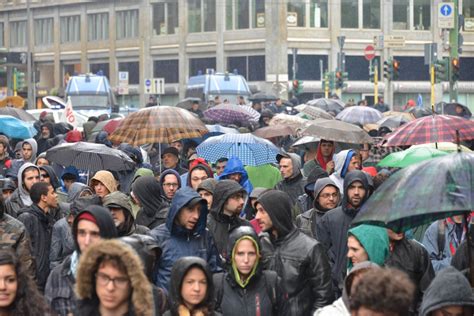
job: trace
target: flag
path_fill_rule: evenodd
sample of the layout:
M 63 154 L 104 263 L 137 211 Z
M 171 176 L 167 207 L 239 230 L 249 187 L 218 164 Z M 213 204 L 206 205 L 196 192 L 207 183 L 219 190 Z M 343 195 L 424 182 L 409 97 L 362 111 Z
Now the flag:
M 417 103 L 417 107 L 422 108 L 423 108 L 423 99 L 421 94 L 418 94 Z
M 63 121 L 71 125 L 75 128 L 77 128 L 77 121 L 74 114 L 72 106 L 72 102 L 70 97 L 68 97 L 68 98 L 65 109 L 63 113 L 62 121 Z

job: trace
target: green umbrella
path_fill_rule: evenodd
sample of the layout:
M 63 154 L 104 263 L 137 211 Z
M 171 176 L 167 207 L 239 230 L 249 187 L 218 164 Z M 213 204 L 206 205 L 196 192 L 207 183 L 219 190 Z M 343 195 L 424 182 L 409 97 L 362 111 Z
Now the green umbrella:
M 404 151 L 398 152 L 393 153 L 387 156 L 382 160 L 378 164 L 379 167 L 389 167 L 404 168 L 417 163 L 437 157 L 448 155 L 448 153 L 434 148 L 428 147 L 418 147 L 414 148 L 410 147 L 410 148 Z

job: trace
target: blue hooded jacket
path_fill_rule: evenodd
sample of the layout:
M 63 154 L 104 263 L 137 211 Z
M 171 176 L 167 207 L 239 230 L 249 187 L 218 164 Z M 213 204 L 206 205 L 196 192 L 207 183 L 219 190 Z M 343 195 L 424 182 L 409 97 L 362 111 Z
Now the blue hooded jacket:
M 248 196 L 253 191 L 253 187 L 248 178 L 248 176 L 247 172 L 244 168 L 243 164 L 239 158 L 234 156 L 229 159 L 223 172 L 219 177 L 219 180 L 226 179 L 227 179 L 229 175 L 237 173 L 241 173 L 242 177 L 239 183 L 246 191 Z
M 60 178 L 62 192 L 68 193 L 66 192 L 68 192 L 64 184 L 63 177 L 67 174 L 71 174 L 75 175 L 76 179 L 76 182 L 80 182 L 80 176 L 79 172 L 77 168 L 73 166 L 67 166 L 63 171 L 61 175 L 61 180 Z
M 210 269 L 213 273 L 221 271 L 221 261 L 212 236 L 206 227 L 207 215 L 208 214 L 207 203 L 196 191 L 189 187 L 184 187 L 176 192 L 171 204 L 166 223 L 159 226 L 153 229 L 150 234 L 157 242 L 162 251 L 157 270 L 154 276 L 155 284 L 159 287 L 168 290 L 172 266 L 179 258 L 187 256 L 194 256 L 202 258 L 209 264 Z M 201 206 L 201 211 L 199 219 L 193 230 L 188 230 L 174 222 L 180 210 L 193 199 L 198 199 Z

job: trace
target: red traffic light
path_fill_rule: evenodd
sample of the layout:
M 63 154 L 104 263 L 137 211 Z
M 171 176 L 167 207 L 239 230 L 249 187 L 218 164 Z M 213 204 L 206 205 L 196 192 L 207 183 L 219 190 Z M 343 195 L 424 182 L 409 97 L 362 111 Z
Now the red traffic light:
M 400 62 L 396 60 L 393 60 L 393 65 L 392 63 L 394 70 L 398 70 L 400 66 Z
M 335 78 L 339 78 L 338 79 L 342 77 L 342 72 L 337 71 L 335 75 L 337 77 Z
M 297 80 L 293 80 L 292 85 L 293 85 L 293 89 L 297 90 L 295 89 L 297 89 L 299 85 L 299 81 Z
M 459 59 L 457 58 L 453 58 L 452 61 L 452 66 L 455 68 L 459 68 L 460 66 Z

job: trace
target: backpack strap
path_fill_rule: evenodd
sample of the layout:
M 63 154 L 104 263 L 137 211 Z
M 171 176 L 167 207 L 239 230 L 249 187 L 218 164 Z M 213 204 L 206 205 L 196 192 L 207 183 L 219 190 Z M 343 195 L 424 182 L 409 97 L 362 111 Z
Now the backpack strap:
M 272 309 L 275 315 L 278 310 L 277 293 L 277 289 L 276 291 L 277 286 L 278 276 L 276 272 L 269 270 L 264 270 L 263 273 L 265 283 L 265 287 L 267 291 L 267 295 L 268 295 L 272 304 Z
M 442 220 L 438 220 L 438 233 L 437 238 L 438 254 L 437 256 L 439 260 L 443 259 L 444 255 L 443 255 L 445 247 L 446 224 L 446 223 L 444 219 Z

